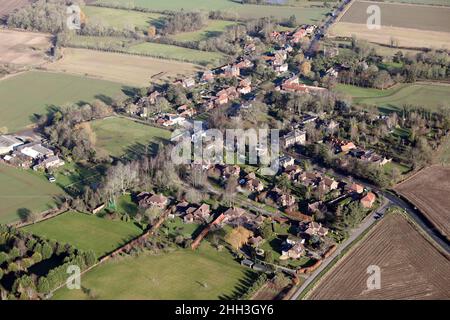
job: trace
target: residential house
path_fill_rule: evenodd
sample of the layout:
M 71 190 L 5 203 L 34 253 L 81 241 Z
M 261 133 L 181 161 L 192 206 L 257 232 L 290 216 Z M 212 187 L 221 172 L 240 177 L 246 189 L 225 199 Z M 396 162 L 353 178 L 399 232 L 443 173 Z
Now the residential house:
M 238 77 L 240 74 L 240 68 L 235 65 L 231 65 L 233 66 L 226 66 L 224 69 L 224 76 L 230 78 L 234 77 Z
M 150 193 L 144 192 L 138 195 L 139 206 L 143 208 L 154 207 L 161 208 L 159 209 L 164 209 L 168 203 L 168 198 L 161 194 L 150 195 Z
M 320 183 L 326 186 L 329 191 L 337 189 L 338 185 L 338 182 L 332 178 L 327 177 L 323 177 Z
M 248 59 L 243 59 L 243 60 L 237 63 L 236 66 L 237 67 L 240 69 L 244 69 L 251 68 L 255 65 Z
M 364 192 L 364 187 L 361 185 L 356 183 L 352 183 L 348 188 L 348 191 L 351 192 L 357 193 L 360 194 Z
M 277 199 L 277 204 L 282 207 L 289 207 L 295 204 L 296 201 L 294 196 L 290 194 L 282 193 L 281 195 L 280 193 Z
M 194 78 L 190 77 L 192 78 L 187 78 L 183 79 L 182 84 L 183 87 L 185 88 L 189 88 L 195 86 L 196 83 Z
M 209 70 L 205 71 L 202 75 L 201 80 L 203 82 L 210 82 L 214 80 L 214 75 L 213 71 Z
M 222 170 L 222 177 L 226 179 L 227 179 L 231 176 L 239 177 L 240 173 L 240 167 L 237 165 L 226 165 Z
M 293 145 L 297 144 L 304 145 L 306 142 L 306 132 L 295 129 L 295 130 L 290 132 L 282 137 L 282 140 L 284 144 L 284 147 L 287 148 Z
M 327 235 L 328 233 L 328 229 L 322 226 L 322 224 L 314 221 L 308 224 L 308 228 L 306 229 L 305 233 L 311 236 L 313 235 L 317 235 L 321 237 L 323 237 Z
M 286 248 L 282 249 L 282 254 L 280 258 L 281 260 L 289 258 L 292 259 L 298 259 L 304 256 L 305 252 L 306 252 L 303 244 L 301 243 L 296 243 L 296 244 L 290 247 L 291 248 Z
M 208 221 L 211 215 L 210 206 L 207 204 L 203 204 L 198 207 L 199 208 L 193 207 L 193 206 L 186 209 L 183 217 L 183 221 L 186 223 L 190 223 L 197 222 L 201 223 L 206 222 Z
M 360 200 L 361 205 L 365 208 L 371 208 L 373 205 L 376 199 L 375 193 L 369 192 Z
M 279 165 L 285 168 L 288 166 L 294 165 L 295 161 L 296 160 L 292 157 L 287 155 L 284 155 L 279 158 Z
M 288 71 L 288 64 L 286 63 L 284 63 L 280 65 L 276 65 L 274 69 L 275 71 L 279 73 L 283 73 Z
M 256 248 L 260 246 L 264 241 L 264 239 L 260 236 L 258 236 L 256 237 L 253 236 L 249 238 L 248 243 L 250 245 Z
M 155 104 L 157 100 L 158 97 L 162 95 L 161 94 L 160 92 L 155 90 L 156 91 L 154 91 L 148 95 L 147 100 L 150 104 Z
M 328 58 L 332 58 L 338 55 L 339 55 L 339 49 L 336 47 L 324 47 L 323 52 L 324 50 L 324 55 Z
M 193 108 L 185 104 L 177 108 L 177 112 L 180 114 L 178 115 L 185 118 L 189 118 L 196 114 L 196 110 Z
M 245 185 L 247 189 L 251 192 L 261 192 L 264 188 L 264 184 L 258 179 L 254 178 L 250 178 L 246 180 Z
M 53 155 L 55 156 L 50 156 L 45 159 L 37 164 L 37 165 L 32 168 L 35 169 L 44 168 L 46 169 L 59 167 L 64 165 L 65 163 L 63 160 L 58 157 L 59 156 Z
M 289 178 L 291 180 L 295 180 L 300 172 L 302 171 L 300 167 L 297 165 L 290 165 L 284 168 L 284 174 L 286 174 Z
M 335 68 L 331 67 L 326 71 L 326 75 L 333 77 L 337 78 L 339 73 Z
M 357 148 L 356 147 L 354 143 L 350 141 L 351 142 L 344 142 L 339 146 L 340 148 L 340 152 L 342 152 L 346 153 L 353 149 Z
M 290 38 L 291 43 L 296 44 L 300 42 L 302 38 L 303 39 L 307 34 L 307 31 L 305 29 L 301 28 L 298 28 L 291 36 L 291 40 Z

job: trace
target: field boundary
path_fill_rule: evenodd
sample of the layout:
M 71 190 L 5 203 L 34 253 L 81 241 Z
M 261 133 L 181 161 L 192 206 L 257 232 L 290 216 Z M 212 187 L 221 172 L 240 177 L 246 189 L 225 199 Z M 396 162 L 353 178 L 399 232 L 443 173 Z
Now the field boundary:
M 168 215 L 167 216 L 167 212 L 161 216 L 157 223 L 153 225 L 146 231 L 140 235 L 130 240 L 118 248 L 107 254 L 99 258 L 95 264 L 84 270 L 80 273 L 80 277 L 101 264 L 113 258 L 118 254 L 119 254 L 125 250 L 130 248 L 134 245 L 139 243 L 138 242 L 154 234 L 160 226 L 166 219 Z M 52 297 L 55 292 L 60 289 L 66 285 L 65 281 L 64 283 L 54 289 L 47 294 L 45 300 Z M 81 214 L 86 214 L 85 212 Z

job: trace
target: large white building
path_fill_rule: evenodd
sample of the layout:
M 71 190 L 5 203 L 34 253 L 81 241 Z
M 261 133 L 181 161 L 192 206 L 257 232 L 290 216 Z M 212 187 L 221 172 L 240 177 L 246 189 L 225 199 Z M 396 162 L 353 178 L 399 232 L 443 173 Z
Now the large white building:
M 16 147 L 23 144 L 24 143 L 20 140 L 15 138 L 15 137 L 7 135 L 4 135 L 0 136 L 0 155 L 6 154 L 12 151 Z

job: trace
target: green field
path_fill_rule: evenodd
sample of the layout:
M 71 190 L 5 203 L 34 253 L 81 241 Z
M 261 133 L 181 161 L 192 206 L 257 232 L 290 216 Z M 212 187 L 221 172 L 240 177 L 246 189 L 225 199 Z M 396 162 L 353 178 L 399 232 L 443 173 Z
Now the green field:
M 87 24 L 91 23 L 100 22 L 107 26 L 119 29 L 130 26 L 131 27 L 146 31 L 150 25 L 158 25 L 161 21 L 164 15 L 155 13 L 147 13 L 135 11 L 96 7 L 90 6 L 86 6 L 82 9 L 87 18 Z
M 171 135 L 170 131 L 135 122 L 131 120 L 122 118 L 115 117 L 92 121 L 91 126 L 96 135 L 96 148 L 101 152 L 105 152 L 114 157 L 120 157 L 126 155 L 131 156 L 143 153 L 148 145 L 147 153 L 154 154 L 157 150 L 158 143 L 167 141 Z
M 168 299 L 228 299 L 234 297 L 236 293 L 249 286 L 248 282 L 256 275 L 251 270 L 240 266 L 227 251 L 219 252 L 204 242 L 196 252 L 189 249 L 180 249 L 174 252 L 157 255 L 142 254 L 137 257 L 125 257 L 107 262 L 93 269 L 83 276 L 81 280 L 82 286 L 87 289 L 98 299 L 145 299 L 152 300 L 159 299 L 163 300 Z M 81 290 L 70 290 L 63 288 L 55 293 L 53 299 L 88 299 L 87 295 Z
M 210 64 L 217 65 L 221 63 L 225 57 L 225 55 L 218 52 L 211 52 L 203 51 L 192 49 L 171 45 L 162 44 L 156 43 L 144 42 L 129 47 L 128 52 L 133 53 L 142 54 L 164 59 L 170 59 L 187 62 L 194 63 L 202 65 L 206 65 Z
M 220 20 L 209 20 L 207 26 L 206 26 L 200 30 L 189 32 L 184 32 L 169 36 L 171 38 L 180 41 L 188 42 L 191 41 L 198 41 L 205 40 L 209 38 L 219 36 L 227 27 L 236 24 L 232 21 Z
M 153 10 L 168 10 L 177 11 L 182 9 L 187 10 L 204 10 L 209 11 L 216 10 L 220 10 L 235 14 L 240 18 L 257 18 L 271 16 L 278 18 L 287 18 L 294 14 L 300 23 L 309 23 L 318 22 L 330 10 L 321 6 L 324 2 L 294 1 L 290 2 L 295 6 L 257 5 L 242 5 L 239 1 L 225 0 L 169 0 L 165 1 L 157 0 L 100 0 L 95 3 L 115 5 L 126 6 L 131 8 L 136 7 L 149 8 Z
M 24 230 L 45 238 L 55 240 L 61 243 L 68 243 L 83 251 L 93 250 L 98 258 L 114 250 L 128 241 L 140 235 L 143 231 L 134 224 L 121 221 L 115 221 L 109 220 L 92 215 L 74 212 L 68 212 L 55 217 L 23 228 Z
M 118 37 L 102 37 L 80 36 L 74 36 L 68 41 L 68 46 L 90 49 L 99 49 L 108 51 L 135 54 L 163 59 L 168 59 L 202 65 L 218 65 L 227 57 L 223 54 L 218 52 L 211 52 L 192 49 L 173 45 L 145 42 L 140 42 L 133 39 L 130 39 Z M 194 37 L 198 36 L 202 37 L 200 32 L 198 35 L 190 35 Z
M 118 29 L 122 29 L 126 27 L 135 27 L 143 31 L 147 31 L 148 27 L 152 25 L 158 28 L 161 27 L 166 16 L 158 13 L 147 13 L 131 10 L 126 10 L 89 6 L 84 6 L 83 11 L 87 17 L 87 24 L 92 23 L 100 22 L 107 26 Z M 191 32 L 183 32 L 170 37 L 179 41 L 198 41 L 207 39 L 207 38 L 216 36 L 223 32 L 226 27 L 236 24 L 234 21 L 217 20 L 209 20 L 207 25 L 200 30 Z
M 11 167 L 0 164 L 0 223 L 10 223 L 25 218 L 28 210 L 38 213 L 45 211 L 56 206 L 54 197 L 64 192 L 54 184 L 47 181 L 45 177 L 34 172 Z
M 52 106 L 59 106 L 72 103 L 88 102 L 98 98 L 105 100 L 123 95 L 122 91 L 123 87 L 121 84 L 100 80 L 88 79 L 84 77 L 53 73 L 32 71 L 20 74 L 0 81 L 0 127 L 6 127 L 10 133 L 23 129 L 33 123 L 36 114 L 39 115 L 45 114 L 47 109 Z
M 388 112 L 400 109 L 405 105 L 408 105 L 424 107 L 430 110 L 437 110 L 439 106 L 450 107 L 450 86 L 446 85 L 420 84 L 399 84 L 389 89 L 381 90 L 370 88 L 363 88 L 350 85 L 338 84 L 335 90 L 351 95 L 353 98 L 354 102 L 359 103 L 377 105 L 382 112 Z

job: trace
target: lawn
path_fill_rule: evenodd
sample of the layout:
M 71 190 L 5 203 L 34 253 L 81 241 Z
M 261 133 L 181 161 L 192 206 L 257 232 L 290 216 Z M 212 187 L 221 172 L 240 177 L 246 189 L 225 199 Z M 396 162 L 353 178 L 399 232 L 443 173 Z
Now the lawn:
M 133 53 L 147 55 L 159 58 L 167 59 L 171 59 L 179 61 L 194 63 L 202 65 L 218 65 L 225 59 L 225 55 L 221 53 L 217 52 L 211 52 L 203 51 L 192 49 L 171 45 L 162 44 L 156 43 L 145 42 L 130 46 L 127 50 L 128 52 Z
M 450 106 L 450 86 L 446 85 L 420 84 L 399 84 L 389 89 L 381 90 L 370 88 L 363 88 L 350 85 L 338 84 L 335 90 L 351 95 L 356 103 L 377 105 L 382 112 L 390 112 L 401 109 L 405 105 L 411 105 L 415 107 L 424 107 L 432 111 L 437 110 L 439 106 Z
M 219 36 L 226 28 L 235 24 L 236 23 L 232 21 L 220 20 L 209 20 L 207 25 L 203 28 L 199 30 L 190 32 L 184 32 L 169 36 L 172 38 L 179 41 L 189 42 L 190 41 L 197 41 L 206 40 L 206 39 Z
M 142 233 L 141 229 L 132 223 L 120 221 L 114 221 L 87 214 L 75 212 L 67 212 L 56 217 L 22 228 L 27 231 L 42 237 L 55 240 L 61 243 L 68 243 L 82 250 L 93 250 L 98 258 L 114 250 L 128 241 L 138 236 Z
M 164 300 L 173 299 L 177 300 L 208 299 L 229 299 L 248 287 L 255 276 L 254 272 L 247 268 L 240 266 L 226 250 L 219 252 L 205 242 L 195 252 L 190 249 L 179 249 L 174 252 L 156 255 L 144 253 L 136 257 L 122 257 L 105 263 L 93 269 L 81 278 L 82 286 L 98 299 L 133 299 Z M 70 290 L 63 288 L 55 293 L 53 298 L 62 300 L 83 299 L 89 299 L 88 295 L 81 290 Z
M 20 74 L 0 81 L 0 127 L 6 127 L 9 132 L 14 132 L 25 128 L 34 122 L 35 116 L 45 114 L 47 109 L 52 106 L 60 106 L 73 103 L 88 102 L 98 98 L 106 101 L 108 99 L 123 95 L 122 89 L 126 89 L 121 84 L 113 82 L 90 79 L 83 77 L 64 74 L 32 71 Z
M 177 11 L 182 9 L 187 10 L 204 10 L 209 11 L 216 10 L 220 10 L 235 14 L 240 18 L 258 18 L 270 16 L 277 18 L 287 18 L 294 14 L 297 18 L 299 23 L 311 23 L 316 22 L 323 18 L 329 9 L 322 7 L 323 2 L 295 1 L 295 6 L 255 5 L 242 5 L 240 1 L 224 0 L 171 0 L 167 1 L 155 0 L 125 0 L 121 1 L 115 0 L 100 0 L 95 3 L 110 4 L 118 4 L 122 6 L 150 8 L 154 10 L 170 10 Z
M 174 218 L 166 221 L 161 229 L 163 231 L 167 230 L 166 231 L 166 232 L 174 237 L 178 236 L 176 235 L 181 235 L 185 237 L 192 237 L 193 239 L 193 235 L 199 230 L 200 226 L 199 224 L 195 223 L 184 223 L 183 219 L 179 217 Z
M 127 27 L 135 27 L 141 30 L 146 31 L 150 25 L 158 25 L 165 16 L 157 13 L 147 13 L 136 11 L 105 8 L 90 6 L 85 6 L 82 10 L 87 18 L 87 25 L 91 22 L 101 22 L 108 26 L 120 29 Z
M 54 184 L 48 182 L 46 178 L 34 172 L 11 167 L 0 164 L 0 223 L 10 223 L 25 218 L 28 210 L 39 213 L 56 206 L 54 197 L 64 192 Z
M 170 131 L 135 122 L 131 120 L 117 117 L 113 117 L 104 119 L 92 121 L 91 126 L 96 135 L 96 149 L 100 152 L 105 152 L 114 157 L 128 156 L 133 157 L 138 154 L 146 153 L 147 154 L 155 154 L 159 143 L 163 143 L 167 142 L 171 135 Z

